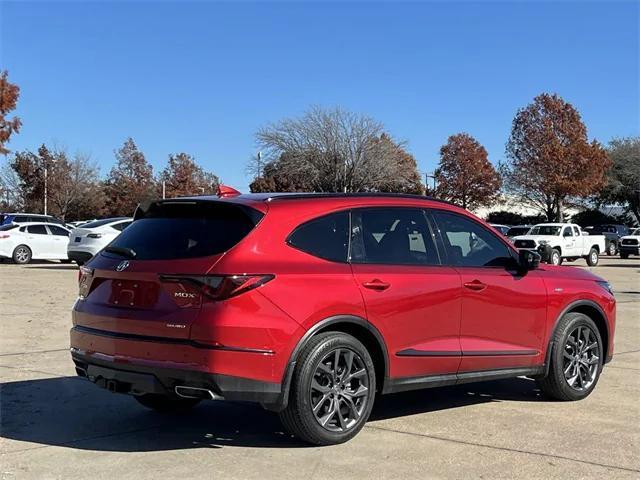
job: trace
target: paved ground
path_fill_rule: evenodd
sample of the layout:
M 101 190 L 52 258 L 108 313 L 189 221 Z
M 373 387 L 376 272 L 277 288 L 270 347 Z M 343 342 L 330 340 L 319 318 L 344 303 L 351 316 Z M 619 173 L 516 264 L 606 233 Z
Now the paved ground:
M 282 433 L 276 417 L 254 405 L 209 402 L 180 417 L 166 417 L 146 410 L 126 396 L 113 395 L 75 377 L 68 351 L 69 311 L 76 295 L 76 267 L 51 263 L 25 266 L 0 264 L 0 478 L 92 478 L 96 479 L 193 478 L 369 478 L 640 478 L 640 260 L 603 259 L 593 271 L 612 282 L 619 302 L 615 360 L 605 369 L 595 393 L 578 404 L 543 401 L 532 380 L 518 379 L 392 395 L 379 399 L 370 422 L 353 441 L 336 447 L 309 448 Z

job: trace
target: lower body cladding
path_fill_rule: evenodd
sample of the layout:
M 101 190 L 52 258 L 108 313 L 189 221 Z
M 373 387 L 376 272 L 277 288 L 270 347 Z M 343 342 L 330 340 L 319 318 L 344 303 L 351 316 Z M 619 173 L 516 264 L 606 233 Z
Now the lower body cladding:
M 68 250 L 67 255 L 68 259 L 75 262 L 79 264 L 83 264 L 88 262 L 94 256 L 93 253 L 83 251 L 73 250 Z
M 113 357 L 101 354 L 91 354 L 75 348 L 71 348 L 71 354 L 78 375 L 114 393 L 121 393 L 135 395 L 156 394 L 189 398 L 198 398 L 215 400 L 247 401 L 260 403 L 267 407 L 281 403 L 282 397 L 281 384 L 220 374 L 216 374 L 199 371 L 157 367 L 130 363 L 119 362 Z

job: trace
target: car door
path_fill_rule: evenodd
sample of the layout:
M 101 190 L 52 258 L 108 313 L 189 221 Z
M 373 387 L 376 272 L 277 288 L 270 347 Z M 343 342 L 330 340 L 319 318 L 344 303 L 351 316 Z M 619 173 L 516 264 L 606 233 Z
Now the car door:
M 571 226 L 564 226 L 561 235 L 562 254 L 564 257 L 579 256 L 581 255 L 582 246 L 578 238 L 574 235 L 573 230 Z
M 422 209 L 389 207 L 356 209 L 352 211 L 350 260 L 354 276 L 362 294 L 368 318 L 381 333 L 385 339 L 390 361 L 390 376 L 410 378 L 447 374 L 455 375 L 459 365 L 461 353 L 459 339 L 461 295 L 460 276 L 455 269 L 442 265 L 434 242 L 433 233 Z
M 39 224 L 35 225 L 29 225 L 26 227 L 27 239 L 27 246 L 31 249 L 33 258 L 47 258 L 50 254 L 52 245 L 50 236 L 44 224 Z
M 67 247 L 69 239 L 69 231 L 61 227 L 56 225 L 51 224 L 46 226 L 51 233 L 52 245 L 52 249 L 51 254 L 54 255 L 50 258 L 67 259 Z
M 459 213 L 434 209 L 433 215 L 446 256 L 445 263 L 456 269 L 461 275 L 462 287 L 462 300 L 460 338 L 462 357 L 459 373 L 538 365 L 543 363 L 543 341 L 546 323 L 546 289 L 539 272 L 531 271 L 521 274 L 516 269 L 516 255 L 505 242 L 481 223 Z

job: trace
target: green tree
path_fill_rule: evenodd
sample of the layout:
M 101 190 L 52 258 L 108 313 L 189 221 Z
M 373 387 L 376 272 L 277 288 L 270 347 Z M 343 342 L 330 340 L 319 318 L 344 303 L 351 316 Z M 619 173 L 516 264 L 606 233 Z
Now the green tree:
M 629 212 L 633 213 L 639 225 L 640 223 L 640 137 L 633 137 L 613 139 L 609 144 L 607 151 L 612 162 L 612 166 L 608 173 L 607 185 L 600 197 L 600 202 L 612 202 L 624 205 Z

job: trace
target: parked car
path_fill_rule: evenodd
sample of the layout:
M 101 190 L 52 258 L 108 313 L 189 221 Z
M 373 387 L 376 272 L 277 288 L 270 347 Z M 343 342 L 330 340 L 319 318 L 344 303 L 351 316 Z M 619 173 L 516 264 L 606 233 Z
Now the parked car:
M 516 225 L 518 226 L 514 226 L 510 227 L 506 234 L 506 236 L 512 239 L 517 236 L 526 235 L 532 227 L 532 225 Z
M 25 264 L 33 260 L 67 260 L 66 247 L 70 231 L 63 226 L 51 223 L 36 222 L 4 225 L 0 227 L 0 258 L 9 258 L 19 264 Z
M 599 259 L 599 254 L 605 252 L 605 238 L 601 235 L 591 235 L 582 231 L 578 225 L 566 223 L 545 223 L 536 225 L 525 235 L 514 237 L 514 244 L 516 248 L 526 250 L 535 251 L 541 246 L 546 245 L 550 247 L 549 262 L 554 265 L 560 265 L 563 260 L 574 261 L 579 258 L 584 258 L 589 266 L 597 266 Z
M 620 239 L 624 236 L 629 234 L 629 228 L 624 225 L 605 224 L 603 225 L 594 225 L 589 231 L 589 235 L 603 235 L 605 238 L 607 255 L 612 256 L 618 254 L 620 243 Z
M 60 225 L 65 226 L 64 222 L 52 216 L 48 215 L 25 213 L 4 213 L 0 215 L 0 226 L 9 224 L 13 223 L 18 224 L 33 222 L 39 222 L 59 224 Z
M 98 220 L 86 223 L 72 230 L 67 247 L 67 255 L 69 259 L 80 265 L 84 264 L 122 232 L 125 228 L 131 224 L 132 219 L 127 217 L 118 217 Z
M 631 255 L 640 255 L 640 228 L 637 228 L 628 235 L 622 237 L 620 241 L 620 256 L 623 260 L 627 258 Z
M 80 270 L 79 295 L 72 312 L 71 353 L 78 375 L 112 392 L 130 394 L 143 406 L 163 411 L 187 409 L 204 399 L 257 402 L 278 413 L 287 429 L 311 444 L 334 444 L 349 440 L 362 428 L 370 413 L 377 394 L 519 376 L 535 377 L 544 393 L 560 400 L 579 400 L 592 393 L 604 364 L 612 359 L 616 301 L 607 282 L 586 270 L 539 265 L 539 255 L 526 250 L 519 252 L 489 225 L 459 207 L 420 196 L 392 194 L 225 194 L 221 198 L 208 196 L 155 201 L 137 208 L 133 223 Z
M 501 234 L 506 235 L 508 231 L 510 228 L 510 226 L 499 224 L 490 224 L 490 225 L 501 233 Z

